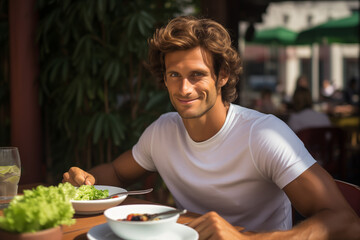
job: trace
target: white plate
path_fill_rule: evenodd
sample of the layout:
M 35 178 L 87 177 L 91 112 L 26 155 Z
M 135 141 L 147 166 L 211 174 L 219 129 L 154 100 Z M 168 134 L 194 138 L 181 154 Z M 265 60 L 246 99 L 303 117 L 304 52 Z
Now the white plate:
M 117 206 L 118 205 L 126 199 L 127 195 L 123 195 L 116 198 L 107 199 L 101 200 L 71 200 L 71 202 L 76 214 L 86 215 L 97 214 L 101 213 L 105 210 L 111 207 Z M 101 185 L 94 185 L 96 189 L 101 190 L 107 190 L 109 191 L 109 195 L 114 194 L 120 192 L 128 192 L 125 189 L 117 187 Z
M 199 236 L 197 232 L 193 229 L 185 225 L 176 223 L 162 234 L 158 236 L 149 236 L 149 238 L 143 240 L 170 240 L 168 239 L 175 240 L 198 240 Z M 113 233 L 108 224 L 109 223 L 103 223 L 105 224 L 98 225 L 90 229 L 88 233 L 87 234 L 87 238 L 90 240 L 120 240 L 123 238 L 120 238 Z

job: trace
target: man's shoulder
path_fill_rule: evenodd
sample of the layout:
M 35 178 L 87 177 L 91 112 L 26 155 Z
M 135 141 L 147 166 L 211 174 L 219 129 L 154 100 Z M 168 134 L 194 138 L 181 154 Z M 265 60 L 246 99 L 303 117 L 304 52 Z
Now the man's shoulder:
M 241 106 L 234 104 L 232 104 L 232 113 L 237 117 L 235 118 L 240 119 L 243 121 L 251 121 L 251 122 L 255 121 L 259 119 L 265 119 L 270 117 L 273 116 L 269 114 L 265 114 L 253 109 Z
M 176 112 L 166 112 L 168 113 L 164 113 L 161 115 L 160 116 L 156 121 L 177 121 L 180 117 L 178 113 Z
M 152 124 L 153 125 L 161 125 L 162 127 L 174 125 L 174 124 L 176 125 L 180 123 L 181 121 L 181 119 L 178 113 L 176 112 L 168 112 L 159 116 L 159 118 L 155 120 Z

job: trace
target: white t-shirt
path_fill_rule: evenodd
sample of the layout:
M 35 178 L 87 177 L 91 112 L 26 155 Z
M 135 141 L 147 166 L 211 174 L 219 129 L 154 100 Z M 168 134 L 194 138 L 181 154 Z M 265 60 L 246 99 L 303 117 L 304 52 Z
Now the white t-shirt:
M 291 129 L 295 132 L 299 131 L 299 130 L 311 127 L 322 127 L 331 126 L 331 122 L 327 115 L 323 113 L 319 112 L 316 111 L 309 108 L 310 109 L 305 109 L 301 111 L 296 113 L 292 113 L 289 117 L 288 124 Z
M 150 171 L 158 171 L 172 194 L 179 208 L 184 208 L 190 211 L 203 214 L 209 211 L 216 211 L 228 221 L 234 225 L 245 227 L 249 231 L 289 230 L 292 226 L 291 204 L 286 195 L 281 189 L 301 174 L 315 162 L 302 143 L 286 124 L 272 115 L 266 115 L 259 112 L 236 105 L 231 104 L 224 125 L 218 133 L 208 140 L 201 142 L 194 142 L 189 136 L 178 113 L 172 112 L 163 115 L 146 129 L 132 151 L 135 159 L 142 167 Z

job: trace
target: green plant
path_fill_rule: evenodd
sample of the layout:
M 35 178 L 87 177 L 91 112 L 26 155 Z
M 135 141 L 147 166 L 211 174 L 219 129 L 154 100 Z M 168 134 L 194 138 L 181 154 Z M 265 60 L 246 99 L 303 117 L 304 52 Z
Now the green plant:
M 46 187 L 41 185 L 31 190 L 25 190 L 23 195 L 15 196 L 7 208 L 4 209 L 4 216 L 0 216 L 0 229 L 11 232 L 17 233 L 34 232 L 59 226 L 60 225 L 71 225 L 75 223 L 75 219 L 73 219 L 74 210 L 70 201 L 76 193 L 76 188 L 69 183 L 63 184 L 61 183 L 57 186 Z
M 166 93 L 154 81 L 144 66 L 147 52 L 147 39 L 153 32 L 156 26 L 161 25 L 184 8 L 193 4 L 192 0 L 156 0 L 152 1 L 142 0 L 38 0 L 39 24 L 37 39 L 40 50 L 40 100 L 44 114 L 46 145 L 47 166 L 50 171 L 48 182 L 59 181 L 63 172 L 74 165 L 87 169 L 100 163 L 109 162 L 117 155 L 132 146 L 145 128 L 162 113 L 172 109 Z

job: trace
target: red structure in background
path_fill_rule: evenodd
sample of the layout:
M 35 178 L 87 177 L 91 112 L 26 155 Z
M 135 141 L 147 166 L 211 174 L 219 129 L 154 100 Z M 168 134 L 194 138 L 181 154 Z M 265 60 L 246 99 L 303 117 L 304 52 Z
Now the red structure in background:
M 9 3 L 9 25 L 10 47 L 10 74 L 11 102 L 11 145 L 17 147 L 20 153 L 22 168 L 20 183 L 25 184 L 44 181 L 42 141 L 41 128 L 41 112 L 38 100 L 38 76 L 39 72 L 38 57 L 38 49 L 35 40 L 35 35 L 37 20 L 35 4 L 37 0 L 11 0 Z

